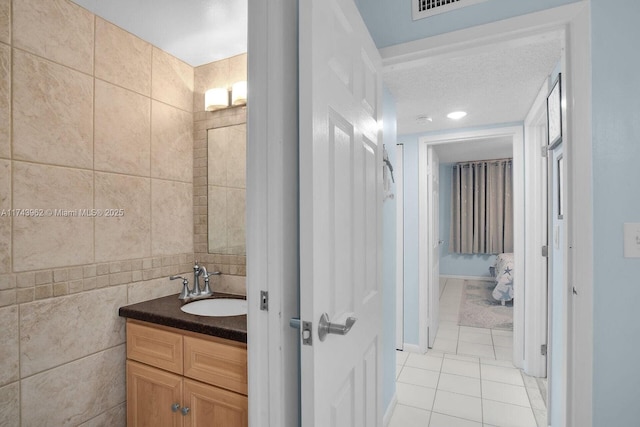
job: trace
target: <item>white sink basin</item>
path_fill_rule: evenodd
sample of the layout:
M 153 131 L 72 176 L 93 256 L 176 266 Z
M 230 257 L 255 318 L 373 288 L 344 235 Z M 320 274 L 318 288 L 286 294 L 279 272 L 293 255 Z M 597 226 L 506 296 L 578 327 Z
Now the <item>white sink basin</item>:
M 202 316 L 220 317 L 244 315 L 247 314 L 247 301 L 242 299 L 222 298 L 217 299 L 207 299 L 194 301 L 186 304 L 181 307 L 181 310 L 186 313 Z

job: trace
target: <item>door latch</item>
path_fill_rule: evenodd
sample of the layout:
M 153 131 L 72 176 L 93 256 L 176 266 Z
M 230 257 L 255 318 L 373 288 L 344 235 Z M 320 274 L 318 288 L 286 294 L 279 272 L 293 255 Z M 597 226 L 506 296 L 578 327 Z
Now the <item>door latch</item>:
M 312 346 L 312 322 L 301 321 L 299 318 L 291 318 L 289 322 L 291 328 L 300 329 L 302 325 L 301 333 L 302 341 L 303 345 L 307 345 Z
M 302 344 L 311 346 L 312 344 L 312 322 L 303 321 L 302 324 L 302 333 L 301 331 L 302 339 Z

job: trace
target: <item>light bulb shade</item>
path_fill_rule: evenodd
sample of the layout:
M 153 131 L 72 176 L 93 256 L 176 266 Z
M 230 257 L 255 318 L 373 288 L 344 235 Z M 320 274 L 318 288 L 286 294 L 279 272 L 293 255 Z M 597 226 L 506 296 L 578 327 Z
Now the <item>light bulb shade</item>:
M 205 91 L 205 111 L 213 111 L 219 109 L 228 107 L 228 93 L 227 89 L 223 88 L 215 88 Z
M 241 81 L 233 84 L 232 87 L 232 105 L 235 106 L 242 105 L 246 104 L 247 100 L 247 81 Z

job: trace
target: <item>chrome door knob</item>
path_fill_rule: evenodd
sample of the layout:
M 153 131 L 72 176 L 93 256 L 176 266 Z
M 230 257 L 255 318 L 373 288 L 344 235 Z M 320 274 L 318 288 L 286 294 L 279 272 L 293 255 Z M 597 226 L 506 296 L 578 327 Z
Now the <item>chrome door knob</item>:
M 180 409 L 180 405 L 179 403 L 176 403 L 172 404 L 171 408 L 172 412 L 176 412 Z
M 183 416 L 185 416 L 189 413 L 190 409 L 189 407 L 183 407 L 181 411 Z

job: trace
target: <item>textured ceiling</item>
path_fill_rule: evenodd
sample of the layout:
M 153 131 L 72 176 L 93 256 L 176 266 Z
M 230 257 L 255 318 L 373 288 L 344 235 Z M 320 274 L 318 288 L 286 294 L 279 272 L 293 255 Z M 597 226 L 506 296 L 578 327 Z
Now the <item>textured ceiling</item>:
M 561 48 L 560 38 L 547 38 L 538 40 L 533 38 L 523 43 L 510 43 L 496 46 L 476 53 L 470 52 L 453 57 L 445 56 L 424 61 L 415 64 L 389 67 L 384 72 L 384 80 L 397 102 L 398 135 L 483 126 L 500 123 L 509 123 L 523 121 L 539 90 L 560 60 Z M 446 118 L 447 113 L 460 110 L 466 111 L 468 115 L 463 119 L 455 121 Z M 430 116 L 433 122 L 415 120 L 420 116 Z
M 72 0 L 95 14 L 111 22 L 193 66 L 197 66 L 247 52 L 248 0 L 76 0 Z

